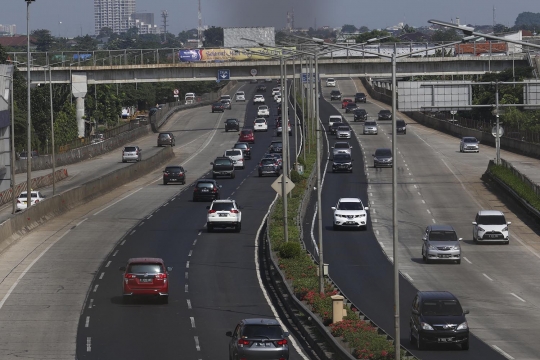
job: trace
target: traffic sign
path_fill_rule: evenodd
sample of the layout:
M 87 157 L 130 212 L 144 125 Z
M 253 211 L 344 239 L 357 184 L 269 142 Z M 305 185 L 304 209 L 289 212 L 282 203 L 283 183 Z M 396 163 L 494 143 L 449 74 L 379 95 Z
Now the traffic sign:
M 175 94 L 173 95 L 178 95 L 179 94 L 179 90 L 178 89 L 174 89 L 173 93 Z
M 281 196 L 282 196 L 282 183 L 284 177 L 285 179 L 285 187 L 286 195 L 291 191 L 293 190 L 295 186 L 293 182 L 286 176 L 282 174 L 272 183 L 271 187 Z
M 252 76 L 256 76 L 258 72 L 257 73 L 257 69 L 252 69 L 251 68 L 250 73 Z
M 497 137 L 497 128 L 498 127 L 494 126 L 493 125 L 492 132 L 493 137 Z M 499 137 L 502 137 L 504 134 L 504 130 L 502 126 L 499 126 Z
M 302 73 L 302 82 L 304 83 L 308 83 L 309 81 L 309 73 Z M 313 74 L 313 82 L 316 82 L 316 77 L 314 73 Z
M 218 77 L 217 75 L 218 80 L 222 81 L 225 80 L 230 80 L 230 70 L 228 69 L 219 69 L 218 72 Z

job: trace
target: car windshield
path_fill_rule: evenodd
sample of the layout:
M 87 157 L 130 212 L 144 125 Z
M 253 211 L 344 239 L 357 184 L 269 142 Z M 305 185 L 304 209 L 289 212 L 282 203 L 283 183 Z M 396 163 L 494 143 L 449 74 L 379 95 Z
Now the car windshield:
M 335 143 L 334 148 L 339 149 L 349 149 L 350 147 L 348 143 Z
M 332 78 L 328 78 L 327 80 L 328 82 L 332 82 L 335 80 Z
M 392 112 L 389 110 L 382 110 L 378 113 L 383 114 L 389 114 Z
M 361 114 L 366 113 L 366 110 L 365 109 L 361 109 L 359 108 L 355 110 L 355 113 Z
M 246 325 L 243 329 L 242 334 L 243 337 L 252 338 L 279 339 L 280 339 L 284 336 L 281 327 L 278 325 Z
M 406 125 L 404 120 L 397 120 L 396 123 L 397 126 L 400 127 L 404 127 Z
M 165 171 L 168 172 L 183 172 L 183 168 L 182 167 L 178 167 L 174 166 L 176 167 L 166 167 Z
M 431 231 L 429 237 L 430 241 L 457 241 L 457 237 L 455 232 L 453 231 Z
M 239 156 L 241 155 L 241 151 L 237 150 L 229 150 L 225 152 L 225 156 Z
M 126 147 L 125 146 L 124 151 L 128 152 L 132 152 L 136 151 L 136 147 Z
M 154 274 L 163 273 L 163 267 L 161 264 L 157 263 L 133 263 L 128 266 L 127 272 L 130 273 L 143 273 Z
M 344 126 L 340 126 L 339 128 L 338 126 L 338 131 L 350 131 L 350 129 L 348 127 Z
M 263 159 L 261 162 L 262 165 L 273 165 L 275 163 L 274 159 Z
M 273 145 L 271 146 L 276 147 L 282 147 L 282 143 L 280 142 L 275 142 L 271 144 Z
M 265 106 L 261 106 L 257 109 L 262 110 L 267 110 L 268 108 L 268 106 L 264 105 Z
M 228 159 L 217 159 L 219 160 L 215 160 L 214 163 L 216 165 L 231 165 L 231 161 Z
M 375 152 L 375 156 L 392 156 L 392 153 L 390 149 L 377 149 Z
M 351 159 L 350 155 L 346 154 L 338 154 L 334 156 L 334 162 L 350 162 L 351 160 Z
M 365 122 L 365 126 L 375 126 L 376 124 L 376 122 L 372 122 L 368 121 L 369 122 Z
M 484 216 L 480 216 L 477 222 L 478 224 L 483 225 L 506 225 L 506 219 L 501 215 L 482 215 Z
M 458 301 L 454 300 L 427 300 L 422 303 L 421 311 L 422 315 L 431 316 L 459 316 L 463 315 L 463 311 Z
M 462 139 L 464 140 L 462 141 L 469 143 L 476 143 L 477 141 L 477 139 L 473 137 L 467 137 Z
M 216 202 L 212 205 L 211 209 L 217 211 L 229 211 L 234 209 L 234 204 L 231 202 Z
M 362 203 L 358 202 L 340 202 L 337 207 L 337 210 L 363 210 L 363 206 Z

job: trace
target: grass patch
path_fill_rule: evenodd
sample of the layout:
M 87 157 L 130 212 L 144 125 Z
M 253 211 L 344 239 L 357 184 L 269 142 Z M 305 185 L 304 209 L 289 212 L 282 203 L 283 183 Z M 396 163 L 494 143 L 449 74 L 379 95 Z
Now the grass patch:
M 524 182 L 517 176 L 513 174 L 512 170 L 501 165 L 494 165 L 494 164 L 489 167 L 491 174 L 503 182 L 521 197 L 537 210 L 540 211 L 540 199 L 532 189 Z

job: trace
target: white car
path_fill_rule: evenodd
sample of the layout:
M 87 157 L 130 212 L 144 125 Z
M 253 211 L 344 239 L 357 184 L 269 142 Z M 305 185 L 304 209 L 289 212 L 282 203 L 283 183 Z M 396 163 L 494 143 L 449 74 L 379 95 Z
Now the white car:
M 276 95 L 276 99 L 275 100 L 277 104 L 281 104 L 282 100 L 282 99 L 281 95 Z
M 210 206 L 206 206 L 208 210 L 207 215 L 207 228 L 208 232 L 213 232 L 215 228 L 234 228 L 235 232 L 240 232 L 241 228 L 241 220 L 242 214 L 238 205 L 234 200 L 229 199 L 225 200 L 214 200 Z
M 273 99 L 274 97 L 274 101 L 277 101 L 278 98 L 281 98 L 281 92 L 276 92 L 278 93 L 274 94 Z
M 224 156 L 229 158 L 233 161 L 234 168 L 237 168 L 244 169 L 245 167 L 243 152 L 241 149 L 230 149 L 225 151 Z
M 258 118 L 254 120 L 254 132 L 257 131 L 268 131 L 268 125 L 266 119 L 262 118 Z
M 235 100 L 236 102 L 240 101 L 245 102 L 245 92 L 243 91 L 237 91 L 235 95 Z
M 258 107 L 257 114 L 258 117 L 269 117 L 270 115 L 269 109 L 267 105 L 262 105 Z
M 336 142 L 332 148 L 333 155 L 340 154 L 347 154 L 351 155 L 352 147 L 349 143 L 350 142 L 341 141 L 340 142 Z
M 504 215 L 501 211 L 493 210 L 480 210 L 477 214 L 473 223 L 473 239 L 475 242 L 488 241 L 501 241 L 505 244 L 509 244 L 509 235 L 508 226 L 512 222 L 507 222 Z
M 17 210 L 23 210 L 27 208 L 27 192 L 23 190 L 17 199 Z M 44 200 L 45 197 L 38 191 L 31 191 L 31 206 L 36 204 L 43 200 Z
M 231 101 L 231 95 L 221 95 L 220 100 L 227 100 Z
M 365 230 L 367 229 L 367 211 L 369 208 L 364 206 L 362 202 L 359 198 L 340 198 L 337 203 L 336 206 L 331 208 L 334 212 L 333 217 L 333 229 L 336 230 L 340 228 L 359 228 Z
M 253 104 L 258 104 L 256 103 L 262 104 L 260 103 L 264 104 L 265 103 L 265 99 L 263 95 L 258 94 L 254 96 L 253 100 Z
M 343 122 L 343 119 L 341 115 L 331 115 L 329 118 L 329 128 L 331 128 L 334 123 L 337 122 Z
M 272 96 L 274 96 L 279 93 L 281 92 L 281 88 L 280 87 L 276 87 L 272 89 Z
M 336 86 L 336 82 L 334 78 L 328 78 L 326 81 L 326 86 L 329 87 L 334 87 Z

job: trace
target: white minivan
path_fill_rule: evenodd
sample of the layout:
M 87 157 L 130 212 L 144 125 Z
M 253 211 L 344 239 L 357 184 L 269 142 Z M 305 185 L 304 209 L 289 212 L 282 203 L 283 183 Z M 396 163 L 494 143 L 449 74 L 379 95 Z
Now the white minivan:
M 235 100 L 236 102 L 240 101 L 245 102 L 245 92 L 243 91 L 237 91 L 235 95 Z
M 492 242 L 500 241 L 505 244 L 509 244 L 509 234 L 508 227 L 511 223 L 506 220 L 504 215 L 501 211 L 495 210 L 480 210 L 477 214 L 473 223 L 472 221 L 473 229 L 473 241 L 478 243 L 484 241 L 489 242 L 494 241 Z
M 243 168 L 245 168 L 243 152 L 241 149 L 230 149 L 225 151 L 224 156 L 230 158 L 233 163 L 235 168 L 245 169 Z

